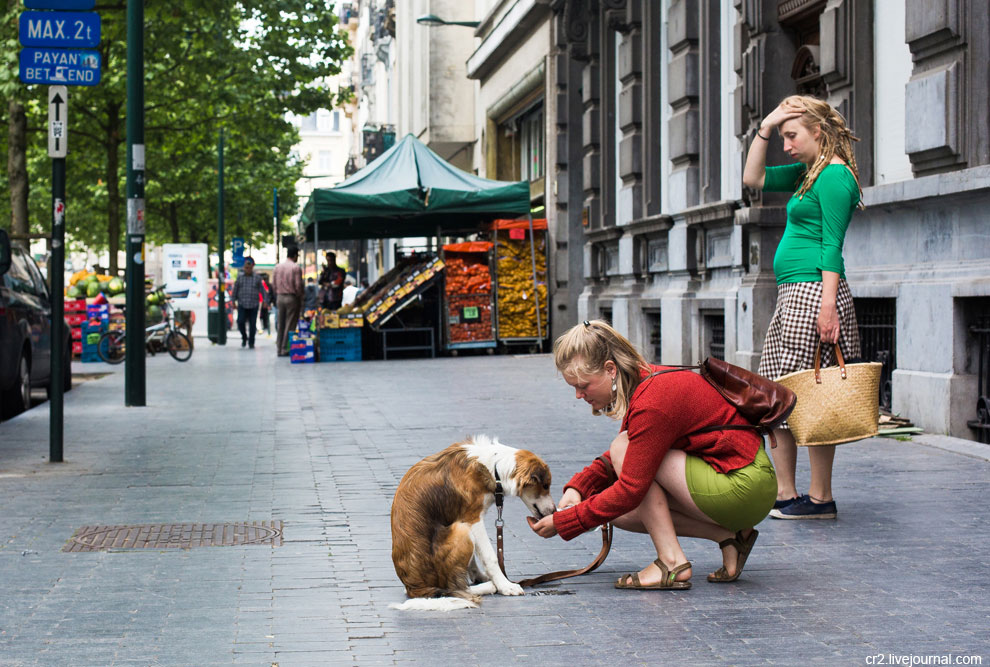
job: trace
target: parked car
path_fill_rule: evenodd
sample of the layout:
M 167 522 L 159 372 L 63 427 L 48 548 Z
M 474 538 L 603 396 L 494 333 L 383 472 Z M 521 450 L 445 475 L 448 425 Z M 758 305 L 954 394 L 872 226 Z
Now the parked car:
M 12 245 L 6 232 L 0 229 L 0 416 L 7 419 L 31 407 L 31 388 L 44 387 L 51 393 L 51 323 L 52 297 L 37 265 L 30 256 L 18 247 Z M 71 390 L 71 366 L 72 352 L 69 326 L 64 327 L 63 363 L 65 368 L 63 390 Z

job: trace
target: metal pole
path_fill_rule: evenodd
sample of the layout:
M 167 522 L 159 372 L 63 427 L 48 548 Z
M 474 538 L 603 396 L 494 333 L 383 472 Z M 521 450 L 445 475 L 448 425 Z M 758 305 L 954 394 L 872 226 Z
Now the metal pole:
M 278 199 L 277 188 L 273 188 L 273 225 L 275 249 L 275 264 L 279 264 L 279 251 L 280 243 L 278 217 Z
M 220 319 L 218 335 L 218 345 L 226 345 L 226 331 L 228 322 L 225 304 L 225 296 L 224 260 L 225 254 L 224 205 L 224 167 L 223 163 L 224 133 L 222 127 L 219 132 L 218 153 L 218 308 Z
M 126 317 L 125 406 L 146 406 L 146 378 L 144 334 L 145 326 L 144 257 L 145 222 L 144 217 L 145 206 L 144 95 L 143 27 L 144 0 L 127 0 L 127 99 L 126 122 L 127 144 L 127 172 Z
M 528 215 L 531 252 L 533 282 L 534 288 L 534 295 L 536 310 L 536 317 L 539 341 L 540 351 L 544 352 L 544 338 L 542 330 L 541 315 L 541 310 L 537 279 L 534 232 L 532 213 Z
M 63 408 L 64 374 L 70 372 L 70 368 L 64 367 L 64 283 L 64 230 L 66 163 L 65 158 L 52 158 L 52 212 L 53 216 L 52 239 L 52 250 L 49 274 L 52 301 L 51 307 L 50 380 L 50 462 L 63 462 Z

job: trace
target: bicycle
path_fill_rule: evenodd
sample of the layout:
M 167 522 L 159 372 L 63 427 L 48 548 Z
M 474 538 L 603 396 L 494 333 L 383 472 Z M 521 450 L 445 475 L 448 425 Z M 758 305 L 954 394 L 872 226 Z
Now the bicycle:
M 174 308 L 170 305 L 171 297 L 160 287 L 156 292 L 161 301 L 165 316 L 163 321 L 145 328 L 145 350 L 152 355 L 165 349 L 176 361 L 185 362 L 190 358 L 193 350 L 192 343 L 186 334 L 176 329 L 174 322 Z M 108 364 L 117 364 L 123 362 L 126 356 L 126 333 L 124 329 L 116 329 L 102 333 L 97 346 L 98 356 Z

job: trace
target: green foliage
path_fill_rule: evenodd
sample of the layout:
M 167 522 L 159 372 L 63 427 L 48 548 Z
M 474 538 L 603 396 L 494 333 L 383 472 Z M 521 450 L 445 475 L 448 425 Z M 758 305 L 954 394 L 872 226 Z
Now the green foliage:
M 272 189 L 278 187 L 282 220 L 298 211 L 294 186 L 304 167 L 290 156 L 299 134 L 285 119 L 286 113 L 306 114 L 347 101 L 324 84 L 325 79 L 336 74 L 351 51 L 329 2 L 308 0 L 152 0 L 145 3 L 145 63 L 146 226 L 148 242 L 190 241 L 215 243 L 217 215 L 217 146 L 219 131 L 224 130 L 225 219 L 228 236 L 241 235 L 253 246 L 272 240 Z M 97 2 L 102 22 L 102 78 L 99 86 L 69 88 L 69 156 L 67 160 L 67 231 L 75 243 L 94 249 L 111 248 L 110 235 L 121 239 L 126 220 L 126 1 Z M 6 102 L 15 98 L 25 104 L 29 118 L 28 159 L 32 232 L 50 227 L 50 160 L 47 156 L 47 86 L 25 86 L 17 81 L 17 17 L 24 7 L 18 2 L 4 14 L 0 32 L 0 93 Z M 0 214 L 10 218 L 10 201 L 0 201 Z M 0 146 L 6 155 L 7 132 L 2 132 Z

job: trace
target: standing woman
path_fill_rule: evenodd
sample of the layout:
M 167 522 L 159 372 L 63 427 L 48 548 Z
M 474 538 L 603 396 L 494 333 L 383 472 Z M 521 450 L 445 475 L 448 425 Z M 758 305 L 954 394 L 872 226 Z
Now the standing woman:
M 601 319 L 575 326 L 554 342 L 554 363 L 579 400 L 590 403 L 594 415 L 604 414 L 621 421 L 620 432 L 606 452 L 568 482 L 556 512 L 530 524 L 534 531 L 546 539 L 558 534 L 566 541 L 609 521 L 622 530 L 649 534 L 658 557 L 640 571 L 622 576 L 614 586 L 621 589 L 673 590 L 690 588 L 691 568 L 677 538 L 682 535 L 715 541 L 722 550 L 723 567 L 708 575 L 708 582 L 723 583 L 737 580 L 759 534 L 754 526 L 766 517 L 773 504 L 777 487 L 774 471 L 760 436 L 750 430 L 723 429 L 727 425 L 750 425 L 701 375 L 688 371 L 653 374 L 664 368 L 650 366 L 628 340 Z
M 787 223 L 773 262 L 778 289 L 776 307 L 767 333 L 758 373 L 771 379 L 813 367 L 814 352 L 821 342 L 823 367 L 836 364 L 831 343 L 838 343 L 845 359 L 860 357 L 860 342 L 851 292 L 845 279 L 842 251 L 845 234 L 853 213 L 862 199 L 852 142 L 857 140 L 846 126 L 844 118 L 826 102 L 809 96 L 792 96 L 783 100 L 763 121 L 749 149 L 743 176 L 744 185 L 756 189 L 794 193 L 787 205 Z M 798 496 L 795 485 L 796 445 L 786 426 L 775 433 L 779 446 L 773 451 L 778 483 L 777 500 L 770 515 L 779 519 L 836 519 L 837 512 L 830 487 L 835 446 L 809 447 L 811 480 L 808 494 Z M 785 152 L 797 162 L 785 166 L 766 167 L 766 150 L 775 128 L 779 130 Z

